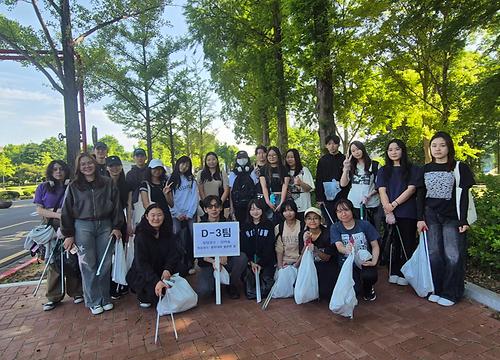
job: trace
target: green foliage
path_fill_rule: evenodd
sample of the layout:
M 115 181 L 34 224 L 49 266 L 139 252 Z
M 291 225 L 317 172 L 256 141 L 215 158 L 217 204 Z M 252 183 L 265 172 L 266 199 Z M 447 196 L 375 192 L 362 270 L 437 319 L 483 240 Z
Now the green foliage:
M 304 127 L 289 127 L 289 148 L 296 148 L 299 152 L 302 164 L 310 170 L 311 174 L 315 177 L 317 163 L 321 155 L 319 145 L 318 147 L 319 139 L 318 131 L 314 131 Z M 287 154 L 283 154 L 283 158 Z
M 0 191 L 0 200 L 6 201 L 10 201 L 18 199 L 20 197 L 20 193 L 16 191 L 6 190 L 8 191 Z
M 98 139 L 98 141 L 103 142 L 108 146 L 108 156 L 119 156 L 122 161 L 132 161 L 132 155 L 128 152 L 126 152 L 124 148 L 114 136 L 110 135 L 106 135 Z M 88 151 L 93 151 L 93 147 L 91 144 L 88 148 Z
M 491 273 L 498 273 L 500 269 L 500 224 L 498 221 L 500 218 L 500 177 L 488 175 L 480 178 L 479 181 L 483 183 L 485 187 L 480 187 L 474 191 L 476 208 L 478 215 L 478 219 L 476 223 L 472 225 L 468 239 L 468 251 L 471 263 Z
M 0 175 L 2 178 L 2 182 L 4 181 L 5 177 L 9 177 L 13 175 L 15 171 L 15 169 L 10 158 L 3 152 L 0 152 Z

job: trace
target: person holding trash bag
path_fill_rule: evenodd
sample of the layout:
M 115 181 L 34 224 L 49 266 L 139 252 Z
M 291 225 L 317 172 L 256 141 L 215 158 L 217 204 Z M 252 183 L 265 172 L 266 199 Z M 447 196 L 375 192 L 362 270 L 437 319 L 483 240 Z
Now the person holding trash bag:
M 220 257 L 220 265 L 223 266 L 230 275 L 230 280 L 226 289 L 228 294 L 231 299 L 238 299 L 240 296 L 238 286 L 242 275 L 246 268 L 247 260 L 247 256 L 243 253 L 238 256 L 224 257 Z M 197 277 L 197 291 L 201 296 L 210 295 L 215 292 L 215 281 L 214 277 L 215 263 L 215 257 L 198 258 L 198 265 L 201 271 Z M 208 195 L 203 201 L 203 208 L 205 213 L 201 218 L 201 222 L 223 222 L 227 220 L 222 216 L 223 204 L 218 195 Z
M 316 268 L 318 279 L 319 291 L 320 299 L 330 299 L 334 287 L 338 276 L 338 268 L 336 261 L 337 250 L 332 244 L 330 240 L 330 235 L 327 228 L 322 223 L 322 214 L 320 209 L 314 207 L 310 207 L 304 212 L 305 220 L 305 227 L 299 235 L 299 250 L 302 255 L 308 246 L 313 247 L 314 264 Z M 297 262 L 300 263 L 301 259 Z
M 350 253 L 355 250 L 355 262 L 353 266 L 353 276 L 355 283 L 355 290 L 357 295 L 362 294 L 365 301 L 374 301 L 377 297 L 373 286 L 377 281 L 378 277 L 377 270 L 377 265 L 380 252 L 379 243 L 379 235 L 373 225 L 367 221 L 354 218 L 354 207 L 351 201 L 346 199 L 342 199 L 337 202 L 335 209 L 339 222 L 333 224 L 330 230 L 330 236 L 332 244 L 335 244 L 339 253 L 339 267 L 340 269 Z
M 121 230 L 123 223 L 123 213 L 120 203 L 118 190 L 110 178 L 101 176 L 97 170 L 96 160 L 90 155 L 85 152 L 77 156 L 75 163 L 75 176 L 67 189 L 61 216 L 61 232 L 65 237 L 64 248 L 69 251 L 75 243 L 78 248 L 78 257 L 82 278 L 85 303 L 93 315 L 100 314 L 104 311 L 112 310 L 113 306 L 110 296 L 110 279 L 112 252 L 112 238 L 121 241 Z
M 53 160 L 48 165 L 46 169 L 46 181 L 40 184 L 35 191 L 34 203 L 37 205 L 36 210 L 39 215 L 43 217 L 45 223 L 56 230 L 60 227 L 61 211 L 65 191 L 69 182 L 70 174 L 69 168 L 65 162 L 61 160 Z M 46 296 L 48 301 L 43 306 L 43 311 L 49 311 L 53 309 L 61 302 L 65 295 L 65 291 L 69 296 L 74 298 L 73 302 L 76 304 L 83 302 L 82 280 L 80 276 L 68 271 L 65 275 L 66 290 L 62 289 L 60 274 L 52 260 L 48 266 L 47 273 L 47 289 Z M 50 253 L 55 247 L 56 238 L 51 241 Z M 44 258 L 48 261 L 50 254 L 46 252 Z
M 304 223 L 297 218 L 298 210 L 297 205 L 293 199 L 286 200 L 281 209 L 281 214 L 284 220 L 275 226 L 274 232 L 275 230 L 276 243 L 275 247 L 277 259 L 277 266 L 278 270 L 290 265 L 294 266 L 298 269 L 298 261 L 300 257 L 299 242 L 299 234 L 304 230 Z
M 379 169 L 377 176 L 377 186 L 388 226 L 392 227 L 391 232 L 392 237 L 387 239 L 391 244 L 389 245 L 393 252 L 389 255 L 390 267 L 389 282 L 394 284 L 403 285 L 408 285 L 408 281 L 406 280 L 401 272 L 401 268 L 405 262 L 411 257 L 416 247 L 416 187 L 418 179 L 418 168 L 409 161 L 405 143 L 398 139 L 393 139 L 388 143 L 385 153 L 385 166 Z M 390 231 L 387 227 L 385 231 Z
M 378 230 L 381 224 L 381 217 L 379 213 L 380 198 L 376 186 L 376 181 L 379 163 L 370 158 L 364 144 L 359 141 L 353 141 L 350 145 L 350 154 L 343 164 L 343 172 L 340 181 L 341 188 L 347 187 L 350 183 L 351 186 L 347 198 L 353 203 L 354 207 L 355 217 L 359 219 L 367 219 Z
M 417 191 L 417 225 L 419 232 L 427 231 L 429 256 L 435 292 L 429 296 L 428 300 L 443 306 L 452 306 L 462 298 L 464 291 L 465 263 L 466 255 L 466 239 L 465 234 L 469 227 L 468 217 L 470 189 L 475 182 L 472 171 L 465 163 L 456 161 L 453 140 L 447 132 L 438 132 L 431 138 L 430 146 L 432 162 L 423 166 L 423 173 Z M 461 188 L 461 196 L 457 199 L 457 193 Z
M 177 272 L 180 264 L 180 257 L 176 245 L 176 241 L 171 229 L 166 222 L 166 218 L 163 208 L 157 203 L 152 203 L 146 210 L 141 222 L 137 225 L 135 239 L 135 255 L 132 266 L 127 274 L 126 279 L 131 291 L 136 294 L 141 308 L 149 308 L 153 304 L 158 302 L 158 298 L 162 293 L 163 289 L 168 287 L 162 280 L 169 280 L 172 275 Z
M 241 249 L 248 259 L 248 265 L 245 278 L 246 286 L 246 295 L 248 299 L 256 299 L 256 288 L 255 275 L 258 270 L 261 283 L 261 296 L 264 297 L 269 293 L 274 282 L 273 278 L 275 270 L 276 258 L 274 229 L 273 224 L 264 216 L 265 206 L 261 199 L 252 199 L 248 206 L 247 221 L 240 229 L 240 243 Z
M 107 171 L 114 184 L 118 189 L 120 201 L 120 208 L 122 211 L 126 211 L 127 215 L 126 217 L 127 221 L 124 221 L 121 229 L 122 237 L 121 246 L 125 247 L 128 240 L 128 222 L 131 221 L 131 214 L 132 208 L 131 204 L 132 194 L 132 190 L 126 180 L 121 159 L 117 156 L 110 156 L 106 158 Z M 126 295 L 128 292 L 128 287 L 125 285 L 116 284 L 112 279 L 110 284 L 111 298 L 114 300 L 119 299 L 122 295 Z M 115 262 L 116 260 L 116 253 L 115 255 Z

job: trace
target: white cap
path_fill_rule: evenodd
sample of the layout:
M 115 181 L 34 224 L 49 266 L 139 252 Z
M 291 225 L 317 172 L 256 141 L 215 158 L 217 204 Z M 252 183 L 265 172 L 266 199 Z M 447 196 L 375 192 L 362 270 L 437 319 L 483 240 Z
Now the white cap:
M 159 167 L 165 168 L 164 167 L 164 165 L 160 159 L 152 159 L 149 163 L 148 167 L 153 169 Z

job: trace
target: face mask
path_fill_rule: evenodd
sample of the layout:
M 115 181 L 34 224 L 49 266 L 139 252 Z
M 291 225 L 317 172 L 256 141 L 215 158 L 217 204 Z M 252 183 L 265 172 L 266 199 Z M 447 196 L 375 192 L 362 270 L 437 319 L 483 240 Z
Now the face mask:
M 237 159 L 236 161 L 239 166 L 243 166 L 247 164 L 248 160 L 247 158 L 243 158 L 241 159 Z

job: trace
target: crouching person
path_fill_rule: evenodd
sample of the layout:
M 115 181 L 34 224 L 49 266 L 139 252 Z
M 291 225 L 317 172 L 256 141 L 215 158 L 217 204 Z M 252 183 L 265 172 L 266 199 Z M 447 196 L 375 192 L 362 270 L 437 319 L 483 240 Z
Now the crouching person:
M 380 236 L 372 224 L 367 221 L 363 220 L 354 219 L 352 201 L 345 199 L 340 199 L 335 206 L 336 214 L 339 221 L 331 226 L 331 242 L 335 244 L 339 252 L 339 267 L 341 267 L 348 255 L 355 249 L 355 262 L 358 262 L 360 267 L 355 263 L 353 266 L 353 278 L 355 282 L 355 290 L 357 295 L 362 294 L 365 301 L 374 301 L 377 297 L 373 286 L 377 281 L 378 277 L 377 270 L 377 266 L 380 250 L 378 242 Z M 371 259 L 364 261 L 356 260 L 361 250 L 366 250 L 371 253 Z
M 242 274 L 246 270 L 247 256 L 243 253 L 238 256 L 224 257 L 220 257 L 220 262 L 230 275 L 230 283 L 227 287 L 228 296 L 232 299 L 237 299 L 241 296 L 238 287 Z M 204 296 L 213 294 L 215 290 L 215 280 L 213 274 L 215 266 L 215 258 L 211 257 L 205 257 L 202 259 L 198 259 L 198 265 L 201 270 L 197 278 L 197 291 L 200 296 Z M 217 196 L 213 195 L 208 195 L 203 201 L 203 206 L 205 213 L 201 218 L 201 222 L 222 222 L 226 221 L 222 214 L 223 207 L 221 199 Z
M 144 308 L 148 308 L 153 304 L 158 302 L 158 297 L 167 286 L 163 281 L 169 279 L 175 273 L 179 266 L 180 258 L 176 246 L 176 242 L 173 236 L 172 231 L 165 220 L 165 214 L 160 205 L 155 203 L 148 206 L 141 221 L 136 227 L 134 260 L 126 278 L 130 290 L 137 295 L 140 307 Z

